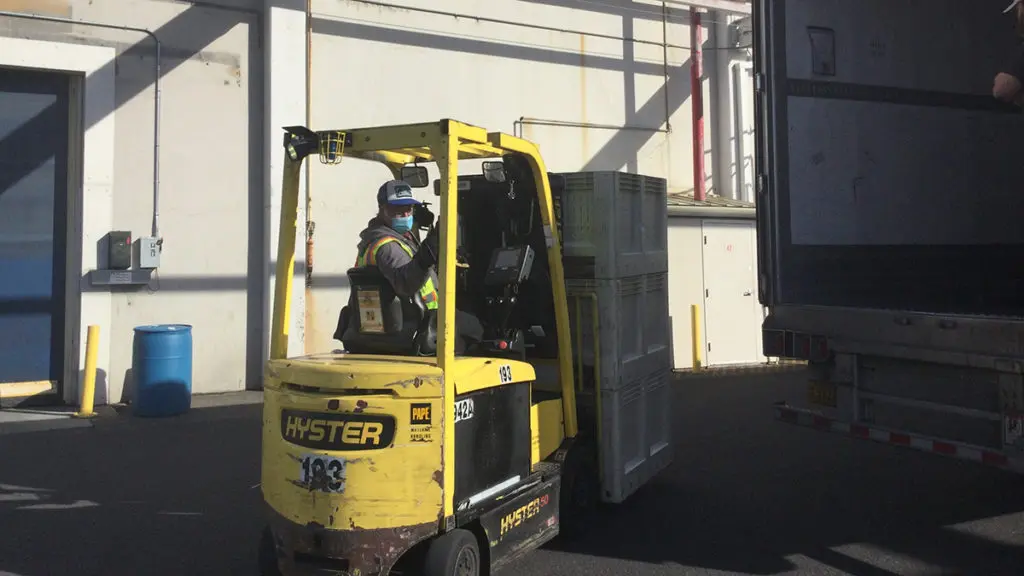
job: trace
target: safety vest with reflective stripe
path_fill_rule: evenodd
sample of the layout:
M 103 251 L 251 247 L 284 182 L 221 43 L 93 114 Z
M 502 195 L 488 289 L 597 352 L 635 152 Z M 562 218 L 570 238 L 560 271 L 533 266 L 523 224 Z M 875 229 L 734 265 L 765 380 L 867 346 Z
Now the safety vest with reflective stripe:
M 397 242 L 404 251 L 412 258 L 414 255 L 410 248 L 403 242 L 392 236 L 384 236 L 369 245 L 365 251 L 357 257 L 355 267 L 371 266 L 375 266 L 377 253 L 381 247 L 390 242 Z M 438 309 L 437 290 L 429 273 L 427 278 L 419 290 L 419 295 L 422 298 L 427 309 Z

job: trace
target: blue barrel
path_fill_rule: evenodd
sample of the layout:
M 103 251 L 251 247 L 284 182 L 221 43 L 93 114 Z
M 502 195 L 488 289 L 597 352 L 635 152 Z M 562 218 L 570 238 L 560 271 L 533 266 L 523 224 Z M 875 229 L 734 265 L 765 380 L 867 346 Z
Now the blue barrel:
M 133 413 L 138 416 L 149 417 L 162 417 L 178 415 L 187 412 L 191 406 L 193 359 L 192 327 L 188 325 L 161 325 L 141 326 L 134 328 L 133 358 L 132 364 L 135 386 Z

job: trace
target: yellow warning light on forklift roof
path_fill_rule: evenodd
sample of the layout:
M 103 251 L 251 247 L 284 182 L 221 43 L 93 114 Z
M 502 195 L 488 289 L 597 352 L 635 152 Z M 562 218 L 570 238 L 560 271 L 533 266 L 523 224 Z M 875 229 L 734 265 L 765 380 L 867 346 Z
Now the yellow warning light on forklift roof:
M 316 151 L 322 164 L 338 164 L 342 159 L 346 143 L 346 132 L 335 130 L 315 132 L 303 126 L 289 126 L 284 128 L 285 132 L 284 139 L 284 146 L 289 158 L 293 161 L 299 161 Z

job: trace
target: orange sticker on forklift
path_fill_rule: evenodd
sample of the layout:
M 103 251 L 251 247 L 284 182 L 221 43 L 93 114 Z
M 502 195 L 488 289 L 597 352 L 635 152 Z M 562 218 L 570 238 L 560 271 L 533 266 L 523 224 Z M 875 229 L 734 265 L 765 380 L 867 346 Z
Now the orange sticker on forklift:
M 431 424 L 431 404 L 427 403 L 412 403 L 410 411 L 410 422 L 412 425 Z

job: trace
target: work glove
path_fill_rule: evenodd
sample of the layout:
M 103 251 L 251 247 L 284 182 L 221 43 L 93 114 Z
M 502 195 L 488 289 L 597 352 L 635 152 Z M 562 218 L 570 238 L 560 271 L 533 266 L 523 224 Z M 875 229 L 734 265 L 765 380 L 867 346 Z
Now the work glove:
M 438 263 L 439 245 L 439 230 L 440 219 L 438 219 L 438 224 L 431 228 L 421 243 L 419 249 L 414 256 L 413 260 L 424 270 L 436 265 Z
M 435 216 L 428 208 L 429 203 L 423 201 L 423 203 L 415 205 L 413 211 L 413 218 L 415 227 L 422 229 L 428 229 L 434 224 Z

